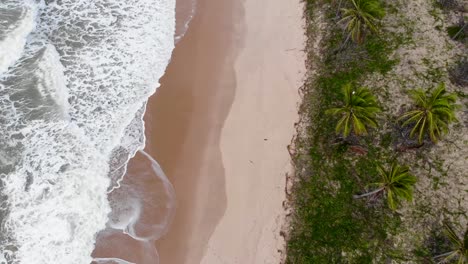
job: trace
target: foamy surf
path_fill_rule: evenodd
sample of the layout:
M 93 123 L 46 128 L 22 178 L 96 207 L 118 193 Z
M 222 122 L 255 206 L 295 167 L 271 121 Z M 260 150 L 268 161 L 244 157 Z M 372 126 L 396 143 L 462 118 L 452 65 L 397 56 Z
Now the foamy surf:
M 93 255 L 98 263 L 125 263 L 117 260 L 124 260 L 133 263 L 145 263 L 158 264 L 158 253 L 154 245 L 154 241 L 160 238 L 167 232 L 175 212 L 175 197 L 174 190 L 159 166 L 153 158 L 143 151 L 139 151 L 134 159 L 130 161 L 125 178 L 120 182 L 120 187 L 109 194 L 109 198 L 112 210 L 107 228 L 99 233 L 97 237 L 97 245 Z M 120 249 L 117 253 L 115 249 Z
M 175 13 L 175 0 L 30 0 L 3 0 L 0 6 L 0 135 L 0 264 L 33 263 L 90 263 L 94 260 L 91 254 L 97 246 L 105 247 L 107 234 L 123 238 L 108 242 L 134 244 L 138 246 L 142 257 L 135 263 L 144 264 L 157 259 L 157 254 L 151 242 L 165 232 L 173 213 L 173 190 L 164 176 L 154 176 L 159 167 L 151 157 L 143 156 L 149 161 L 149 178 L 134 177 L 153 182 L 160 190 L 153 205 L 136 191 L 146 192 L 137 181 L 129 185 L 122 177 L 127 170 L 127 163 L 144 145 L 144 128 L 142 118 L 148 97 L 153 93 L 169 61 L 174 45 Z M 110 254 L 106 256 L 95 256 L 96 263 L 133 263 L 131 258 Z M 148 209 L 163 214 L 159 222 L 147 222 Z M 124 191 L 136 193 L 132 195 L 122 195 Z
M 36 13 L 36 5 L 31 1 L 24 1 L 23 5 L 15 1 L 6 1 L 0 8 L 0 74 L 2 74 L 20 58 L 26 42 L 26 38 L 35 27 Z

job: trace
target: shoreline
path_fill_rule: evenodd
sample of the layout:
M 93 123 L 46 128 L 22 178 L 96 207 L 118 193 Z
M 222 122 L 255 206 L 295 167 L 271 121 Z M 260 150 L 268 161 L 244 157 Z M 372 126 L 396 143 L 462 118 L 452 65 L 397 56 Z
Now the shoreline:
M 303 12 L 303 4 L 299 2 L 288 3 L 279 1 L 263 4 L 250 0 L 239 2 L 230 0 L 216 1 L 200 0 L 197 5 L 197 11 L 185 36 L 176 46 L 172 59 L 161 82 L 161 86 L 149 100 L 145 116 L 147 144 L 145 150 L 157 160 L 174 186 L 178 203 L 175 219 L 168 233 L 156 243 L 161 263 L 221 263 L 225 261 L 237 261 L 241 263 L 277 263 L 281 261 L 284 244 L 280 231 L 284 222 L 285 211 L 282 206 L 285 196 L 284 190 L 287 172 L 291 170 L 289 154 L 287 148 L 295 134 L 294 123 L 298 118 L 297 107 L 300 102 L 298 90 L 306 73 L 303 50 L 305 43 Z
M 197 6 L 197 11 L 185 36 L 178 43 L 173 53 L 172 59 L 161 82 L 161 86 L 149 101 L 145 117 L 147 142 L 146 151 L 157 160 L 174 186 L 178 204 L 174 221 L 168 233 L 155 243 L 160 255 L 160 263 L 197 263 L 202 257 L 207 242 L 223 213 L 226 206 L 225 181 L 219 142 L 222 127 L 233 100 L 235 86 L 232 65 L 236 50 L 235 39 L 238 35 L 235 21 L 241 18 L 239 6 L 235 7 L 235 2 L 230 0 L 217 1 L 213 4 L 206 0 L 200 0 Z M 232 12 L 237 8 L 238 12 Z

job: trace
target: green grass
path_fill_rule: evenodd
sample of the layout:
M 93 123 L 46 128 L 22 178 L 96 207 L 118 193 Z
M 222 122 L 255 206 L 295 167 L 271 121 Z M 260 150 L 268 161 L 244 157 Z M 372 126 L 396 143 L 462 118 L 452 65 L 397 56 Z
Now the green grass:
M 379 180 L 375 165 L 379 162 L 389 162 L 394 158 L 388 148 L 391 144 L 391 135 L 382 136 L 382 142 L 375 143 L 372 135 L 359 141 L 367 149 L 368 155 L 358 156 L 349 152 L 346 142 L 337 143 L 334 129 L 336 124 L 323 112 L 340 99 L 342 86 L 349 82 L 360 84 L 369 74 L 377 72 L 384 74 L 392 69 L 397 62 L 389 59 L 389 55 L 396 47 L 398 39 L 388 34 L 383 36 L 369 36 L 362 46 L 351 44 L 339 50 L 344 39 L 340 29 L 333 22 L 337 7 L 331 2 L 326 10 L 329 24 L 327 31 L 334 32 L 325 39 L 323 61 L 320 66 L 318 78 L 305 84 L 304 104 L 302 108 L 303 114 L 309 115 L 310 125 L 307 138 L 299 145 L 306 146 L 308 155 L 293 157 L 300 180 L 293 188 L 293 204 L 295 211 L 287 244 L 287 263 L 295 264 L 348 263 L 384 263 L 387 258 L 395 259 L 399 258 L 398 249 L 393 248 L 389 242 L 389 236 L 397 231 L 400 221 L 399 217 L 393 213 L 382 202 L 370 207 L 364 200 L 354 200 L 352 195 L 366 190 L 367 184 Z M 324 2 L 308 0 L 306 15 L 314 16 L 314 9 Z
M 400 62 L 389 57 L 401 45 L 406 47 L 420 45 L 412 37 L 416 29 L 415 22 L 399 14 L 402 6 L 384 2 L 388 16 L 392 16 L 390 23 L 397 22 L 401 33 L 393 33 L 383 30 L 379 36 L 369 35 L 361 46 L 350 42 L 343 47 L 345 36 L 342 28 L 336 26 L 338 3 L 349 4 L 346 0 L 304 0 L 306 4 L 307 32 L 310 42 L 307 50 L 309 69 L 317 74 L 307 80 L 301 90 L 303 97 L 300 113 L 302 117 L 298 135 L 294 143 L 296 150 L 293 159 L 296 171 L 291 200 L 293 211 L 287 237 L 287 264 L 379 263 L 432 263 L 431 257 L 443 249 L 444 244 L 437 232 L 415 228 L 426 225 L 429 219 L 437 230 L 437 217 L 441 215 L 462 215 L 462 211 L 450 212 L 445 209 L 434 212 L 431 199 L 417 199 L 412 205 L 404 204 L 410 210 L 402 211 L 407 221 L 403 222 L 398 212 L 392 212 L 383 200 L 354 199 L 353 195 L 372 190 L 370 183 L 378 182 L 377 164 L 388 165 L 397 159 L 404 160 L 416 170 L 427 171 L 427 175 L 416 175 L 432 179 L 431 189 L 437 190 L 444 187 L 449 173 L 440 158 L 433 158 L 428 168 L 421 167 L 427 159 L 424 150 L 414 152 L 411 156 L 401 157 L 394 149 L 398 142 L 398 132 L 394 129 L 396 118 L 383 113 L 381 117 L 381 127 L 373 130 L 368 136 L 359 138 L 351 137 L 344 139 L 335 133 L 336 121 L 324 112 L 342 100 L 342 86 L 349 83 L 361 87 L 371 75 L 378 73 L 384 77 L 398 78 L 392 74 L 384 76 Z M 415 73 L 415 77 L 426 82 L 436 82 L 447 77 L 447 68 L 431 66 L 438 65 L 432 58 L 421 58 L 427 69 Z M 459 85 L 464 84 L 463 79 L 466 68 L 463 60 L 449 72 L 450 80 Z M 387 100 L 392 100 L 387 87 L 370 86 L 370 90 L 379 94 L 384 111 Z M 320 47 L 321 56 L 317 56 L 312 44 L 318 33 L 323 37 Z M 326 29 L 320 29 L 321 22 L 316 20 L 320 11 L 326 21 Z M 352 153 L 356 146 L 368 153 Z M 466 98 L 466 93 L 458 90 L 459 98 Z M 432 14 L 438 18 L 440 12 L 434 9 Z M 453 36 L 456 29 L 450 29 Z M 402 83 L 404 79 L 395 79 Z

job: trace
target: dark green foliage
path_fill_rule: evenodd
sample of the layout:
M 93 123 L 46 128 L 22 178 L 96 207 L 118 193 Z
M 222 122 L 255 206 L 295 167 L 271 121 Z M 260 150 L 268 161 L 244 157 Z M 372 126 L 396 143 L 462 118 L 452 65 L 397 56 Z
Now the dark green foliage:
M 350 83 L 343 86 L 342 91 L 343 100 L 342 101 L 342 106 L 328 109 L 326 113 L 334 116 L 339 117 L 335 130 L 337 134 L 341 134 L 345 137 L 348 137 L 351 132 L 358 136 L 368 134 L 368 127 L 375 128 L 377 127 L 376 115 L 381 111 L 376 99 L 371 93 L 369 89 L 365 87 L 354 88 Z
M 468 29 L 468 27 L 464 25 L 465 26 L 453 26 L 447 27 L 447 32 L 450 37 L 455 40 L 463 40 L 467 37 L 465 28 Z
M 391 133 L 387 133 L 383 135 L 382 134 L 380 145 L 384 148 L 389 148 L 392 143 L 393 137 L 392 139 L 392 135 Z
M 447 133 L 449 124 L 456 121 L 455 110 L 457 107 L 456 102 L 457 96 L 453 93 L 448 93 L 445 88 L 445 84 L 441 84 L 436 88 L 431 90 L 425 91 L 421 89 L 411 90 L 410 95 L 413 100 L 414 105 L 414 109 L 403 114 L 399 119 L 404 121 L 402 125 L 407 126 L 408 125 L 412 127 L 410 134 L 410 138 L 417 136 L 419 142 L 422 143 L 426 135 L 435 143 L 441 138 L 443 134 Z
M 457 264 L 463 264 L 468 263 L 468 227 L 461 237 L 456 230 L 448 223 L 444 223 L 444 232 L 446 236 L 450 242 L 451 246 L 451 251 L 435 256 L 434 259 L 439 263 L 449 263 L 452 261 L 456 261 Z
M 385 16 L 385 11 L 381 4 L 379 0 L 349 0 L 349 7 L 341 9 L 343 17 L 340 22 L 344 23 L 348 32 L 348 36 L 355 42 L 360 44 L 364 41 L 366 34 L 370 33 L 377 34 L 380 20 Z
M 336 123 L 325 114 L 330 107 L 342 100 L 346 106 L 346 96 L 343 96 L 343 87 L 352 84 L 358 87 L 373 73 L 387 74 L 397 62 L 389 59 L 389 55 L 401 44 L 408 43 L 410 32 L 398 35 L 382 30 L 379 35 L 367 34 L 365 42 L 362 35 L 354 40 L 362 45 L 357 45 L 351 42 L 344 46 L 342 42 L 348 35 L 337 21 L 337 12 L 341 7 L 352 8 L 354 2 L 343 0 L 306 0 L 307 15 L 310 23 L 316 14 L 314 9 L 319 8 L 324 11 L 327 27 L 321 45 L 323 57 L 318 60 L 313 49 L 309 54 L 308 61 L 321 64 L 314 66 L 313 70 L 318 70 L 318 77 L 307 81 L 303 89 L 304 99 L 301 111 L 309 126 L 305 132 L 306 136 L 299 140 L 303 149 L 293 156 L 298 181 L 294 184 L 292 192 L 293 213 L 287 239 L 287 263 L 292 264 L 339 263 L 348 264 L 385 263 L 405 261 L 412 261 L 416 263 L 431 263 L 433 255 L 429 249 L 422 249 L 417 252 L 409 252 L 407 248 L 397 247 L 391 237 L 398 234 L 401 220 L 398 213 L 393 211 L 397 204 L 395 196 L 410 200 L 412 196 L 412 187 L 416 180 L 405 167 L 393 166 L 388 169 L 378 169 L 377 164 L 392 164 L 398 155 L 392 147 L 392 142 L 397 136 L 388 130 L 390 120 L 380 119 L 386 123 L 375 131 L 386 129 L 386 134 L 374 137 L 349 137 L 345 142 L 337 140 L 335 133 Z M 393 196 L 389 200 L 389 208 L 380 198 L 368 201 L 361 199 L 353 199 L 353 195 L 369 188 L 368 183 L 381 181 L 381 174 L 385 175 L 389 171 L 396 171 L 395 176 L 404 175 L 405 181 L 392 189 L 393 193 L 402 194 Z M 438 67 L 427 72 L 428 77 L 439 78 L 444 71 Z M 356 143 L 365 150 L 361 157 L 351 151 Z M 382 87 L 376 87 L 370 92 L 377 93 Z M 410 258 L 415 256 L 421 258 L 422 262 Z M 392 13 L 397 12 L 398 7 L 392 7 Z M 373 31 L 367 27 L 363 32 Z M 394 4 L 381 2 L 387 6 Z
M 395 210 L 400 202 L 401 199 L 404 199 L 408 201 L 412 201 L 413 195 L 413 187 L 417 180 L 416 177 L 409 173 L 409 168 L 406 166 L 401 166 L 394 162 L 391 166 L 387 169 L 379 165 L 377 167 L 381 180 L 373 184 L 375 189 L 368 193 L 353 196 L 356 198 L 368 197 L 383 194 L 386 196 L 387 202 L 390 209 Z
M 375 147 L 373 141 L 363 138 L 361 143 L 368 151 L 368 155 L 350 158 L 347 144 L 336 144 L 335 125 L 325 113 L 330 106 L 343 98 L 342 87 L 350 83 L 359 83 L 370 73 L 377 72 L 385 74 L 397 63 L 389 59 L 389 55 L 396 46 L 391 42 L 375 35 L 369 35 L 363 45 L 349 45 L 341 49 L 343 34 L 336 23 L 329 23 L 328 31 L 337 33 L 329 35 L 325 41 L 325 48 L 323 62 L 320 66 L 320 76 L 313 82 L 306 83 L 303 110 L 313 125 L 309 129 L 307 141 L 309 155 L 307 159 L 296 157 L 297 161 L 296 165 L 300 182 L 296 184 L 293 190 L 294 213 L 287 243 L 287 263 L 293 264 L 350 263 L 362 264 L 371 263 L 385 263 L 386 258 L 391 258 L 392 246 L 387 241 L 389 234 L 394 234 L 401 220 L 382 204 L 370 205 L 364 201 L 353 199 L 353 194 L 363 190 L 367 183 L 379 181 L 376 164 L 389 159 L 380 146 Z M 339 1 L 327 1 L 330 5 L 325 16 L 332 20 L 335 16 Z M 308 0 L 306 14 L 313 16 L 316 5 L 324 1 Z M 352 159 L 358 159 L 353 164 Z
M 293 226 L 291 232 L 291 237 L 288 242 L 288 263 L 300 264 L 305 263 L 372 263 L 372 260 L 383 259 L 385 254 L 383 244 L 386 240 L 389 232 L 391 233 L 399 224 L 399 219 L 394 217 L 389 211 L 370 208 L 362 201 L 352 199 L 352 195 L 362 187 L 351 172 L 352 164 L 338 155 L 334 154 L 334 149 L 328 154 L 337 155 L 328 158 L 314 159 L 312 164 L 317 170 L 315 175 L 301 183 L 295 191 L 297 213 L 295 217 L 297 221 Z M 357 175 L 363 173 L 365 180 L 369 172 L 376 176 L 374 159 L 361 158 L 356 166 Z M 315 149 L 310 153 L 315 157 L 323 157 L 324 151 Z M 341 161 L 335 164 L 327 165 L 331 160 Z M 342 252 L 347 252 L 346 257 Z

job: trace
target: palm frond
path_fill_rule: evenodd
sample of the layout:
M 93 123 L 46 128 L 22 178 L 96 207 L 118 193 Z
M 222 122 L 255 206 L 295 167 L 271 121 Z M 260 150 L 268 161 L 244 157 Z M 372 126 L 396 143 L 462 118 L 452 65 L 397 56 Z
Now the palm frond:
M 387 194 L 387 200 L 389 207 L 393 210 L 395 210 L 398 204 L 400 199 L 404 199 L 408 201 L 412 201 L 413 195 L 413 186 L 418 181 L 416 177 L 409 173 L 409 168 L 406 166 L 401 166 L 396 163 L 392 163 L 392 164 L 388 170 L 380 166 L 379 165 L 378 170 L 382 177 L 381 185 L 385 186 L 385 190 Z
M 468 228 L 465 232 L 463 237 L 461 239 L 457 234 L 457 232 L 453 229 L 451 225 L 445 222 L 444 225 L 444 232 L 451 243 L 453 248 L 453 250 L 449 252 L 439 255 L 433 258 L 440 263 L 446 263 L 458 256 L 457 263 L 463 264 L 468 262 Z
M 376 99 L 372 94 L 368 88 L 362 87 L 355 88 L 349 83 L 342 87 L 342 91 L 343 101 L 341 106 L 328 109 L 324 112 L 327 114 L 336 116 L 340 118 L 335 127 L 337 134 L 341 134 L 346 137 L 353 133 L 356 135 L 364 135 L 368 134 L 368 128 L 374 128 L 378 126 L 376 117 L 381 110 Z
M 371 33 L 378 34 L 378 26 L 379 21 L 385 16 L 385 11 L 382 6 L 379 0 L 350 0 L 352 5 L 348 8 L 342 8 L 343 18 L 339 21 L 345 24 L 347 30 L 351 37 L 351 39 L 357 43 L 362 43 L 364 39 L 365 33 L 367 30 Z
M 447 93 L 445 86 L 443 83 L 432 90 L 425 91 L 421 89 L 417 89 L 409 91 L 409 95 L 413 101 L 414 107 L 415 109 L 407 112 L 400 116 L 398 120 L 404 120 L 402 126 L 413 125 L 409 136 L 412 137 L 417 136 L 419 143 L 423 142 L 425 137 L 427 136 L 435 143 L 445 134 L 447 133 L 449 124 L 457 121 L 455 114 L 455 110 L 459 107 L 456 104 L 457 96 L 453 93 Z

